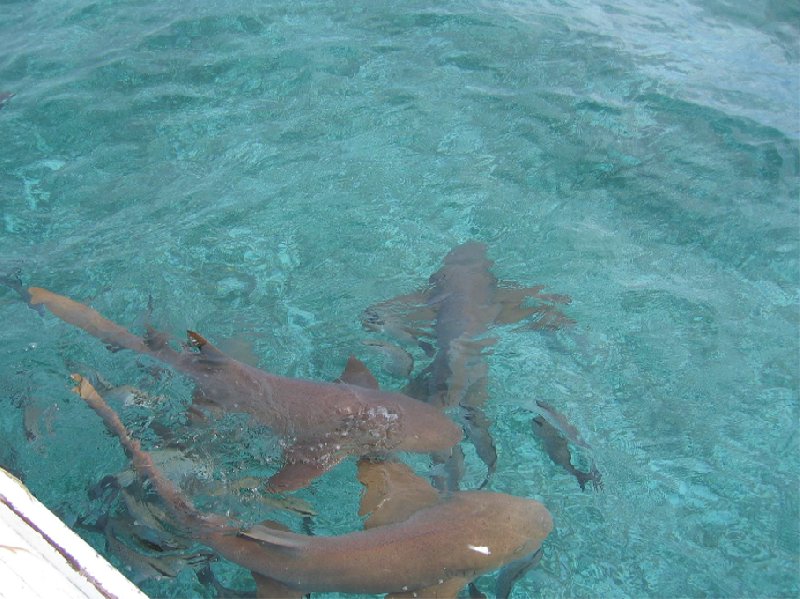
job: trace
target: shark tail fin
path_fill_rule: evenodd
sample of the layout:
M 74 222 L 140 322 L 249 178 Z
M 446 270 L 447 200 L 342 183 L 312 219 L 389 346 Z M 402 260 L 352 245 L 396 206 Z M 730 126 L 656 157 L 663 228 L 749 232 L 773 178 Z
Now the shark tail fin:
M 45 306 L 54 315 L 64 321 L 84 330 L 91 335 L 116 348 L 130 349 L 139 353 L 148 354 L 149 350 L 141 338 L 131 333 L 123 327 L 107 319 L 90 307 L 66 297 L 38 287 L 29 287 L 25 292 L 28 298 L 28 302 L 31 307 L 38 310 Z
M 132 437 L 114 410 L 110 407 L 87 379 L 79 374 L 72 374 L 71 377 L 76 384 L 73 389 L 102 419 L 109 431 L 117 437 L 133 464 L 135 471 L 141 476 L 149 480 L 172 514 L 180 524 L 202 535 L 203 530 L 219 529 L 220 525 L 226 526 L 219 517 L 204 516 L 188 501 L 174 483 L 167 479 L 154 463 L 150 454 L 142 449 L 139 441 Z

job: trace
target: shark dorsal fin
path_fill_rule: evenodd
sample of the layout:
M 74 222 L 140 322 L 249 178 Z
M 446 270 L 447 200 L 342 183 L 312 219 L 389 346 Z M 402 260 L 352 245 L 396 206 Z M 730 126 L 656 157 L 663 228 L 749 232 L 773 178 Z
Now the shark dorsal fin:
M 344 370 L 336 382 L 341 383 L 359 386 L 371 389 L 377 390 L 379 386 L 378 382 L 365 364 L 354 356 L 350 355 Z
M 195 331 L 187 330 L 187 336 L 189 344 L 199 350 L 204 359 L 214 361 L 219 361 L 228 359 L 226 355 L 201 335 Z
M 373 462 L 363 458 L 358 465 L 358 478 L 365 487 L 359 511 L 359 516 L 370 514 L 363 527 L 368 528 L 405 521 L 416 512 L 439 502 L 440 498 L 439 493 L 424 479 L 418 476 L 405 464 L 398 462 Z

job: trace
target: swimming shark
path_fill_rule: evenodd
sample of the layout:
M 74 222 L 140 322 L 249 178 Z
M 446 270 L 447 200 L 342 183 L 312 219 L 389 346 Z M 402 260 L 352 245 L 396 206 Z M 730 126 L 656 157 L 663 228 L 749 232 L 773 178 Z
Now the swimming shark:
M 349 456 L 380 455 L 396 451 L 428 453 L 446 451 L 461 440 L 461 428 L 434 407 L 399 393 L 382 391 L 364 365 L 352 356 L 338 383 L 318 382 L 275 375 L 230 358 L 195 331 L 187 331 L 189 345 L 196 351 L 177 351 L 168 345 L 167 336 L 150 329 L 144 339 L 107 319 L 90 307 L 42 288 L 32 287 L 22 290 L 22 295 L 34 309 L 43 307 L 62 320 L 82 329 L 112 347 L 132 350 L 164 362 L 194 379 L 196 387 L 195 397 L 228 412 L 243 412 L 270 428 L 282 438 L 284 446 L 284 466 L 268 480 L 268 489 L 275 491 L 290 491 L 302 488 Z
M 219 515 L 201 513 L 155 465 L 152 459 L 130 435 L 118 417 L 86 379 L 75 374 L 76 391 L 103 420 L 109 430 L 118 437 L 138 473 L 150 482 L 180 526 L 190 530 L 193 538 L 230 560 L 252 571 L 263 596 L 298 597 L 307 592 L 392 593 L 392 597 L 456 597 L 460 589 L 475 577 L 538 551 L 552 528 L 552 517 L 541 503 L 525 498 L 485 491 L 457 492 L 444 498 L 403 464 L 360 461 L 359 478 L 366 487 L 361 513 L 370 515 L 363 530 L 336 536 L 310 536 L 294 533 L 270 524 L 247 526 Z
M 362 323 L 365 329 L 390 333 L 400 330 L 404 337 L 421 338 L 426 335 L 425 321 L 431 323 L 435 350 L 432 361 L 404 390 L 408 394 L 443 409 L 459 406 L 463 409 L 467 435 L 487 468 L 487 482 L 494 471 L 497 457 L 494 443 L 489 430 L 490 422 L 482 410 L 488 398 L 488 365 L 484 356 L 497 339 L 488 335 L 492 327 L 532 319 L 523 329 L 554 329 L 573 322 L 554 306 L 571 302 L 568 296 L 541 293 L 543 286 L 523 288 L 511 283 L 500 283 L 491 271 L 493 263 L 487 256 L 487 245 L 471 240 L 454 248 L 445 256 L 441 268 L 431 275 L 427 287 L 419 292 L 405 294 L 369 307 L 362 315 Z M 402 323 L 399 315 L 406 313 L 406 322 Z M 538 301 L 536 305 L 527 305 L 530 300 Z

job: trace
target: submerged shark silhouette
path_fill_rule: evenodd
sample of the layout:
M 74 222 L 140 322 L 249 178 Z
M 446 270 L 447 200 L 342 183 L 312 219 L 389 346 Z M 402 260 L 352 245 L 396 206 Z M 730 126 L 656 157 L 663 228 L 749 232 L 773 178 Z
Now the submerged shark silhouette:
M 197 395 L 225 411 L 246 413 L 281 436 L 285 443 L 283 468 L 269 479 L 268 489 L 275 491 L 288 491 L 302 488 L 348 456 L 379 455 L 395 451 L 405 451 L 427 453 L 447 450 L 459 442 L 462 433 L 458 426 L 434 407 L 401 394 L 379 390 L 372 376 L 363 364 L 351 357 L 339 383 L 327 383 L 277 376 L 230 358 L 196 332 L 188 331 L 189 342 L 197 351 L 176 351 L 167 344 L 166 336 L 151 330 L 144 339 L 110 321 L 88 306 L 42 288 L 32 287 L 20 292 L 32 307 L 44 307 L 57 317 L 82 329 L 110 346 L 132 350 L 164 362 L 193 378 L 197 386 Z
M 484 353 L 497 339 L 487 336 L 492 326 L 510 324 L 532 318 L 530 323 L 519 328 L 536 329 L 553 329 L 573 322 L 555 308 L 555 304 L 569 304 L 570 297 L 562 295 L 541 294 L 542 286 L 522 288 L 508 283 L 500 283 L 490 270 L 493 263 L 487 256 L 487 245 L 477 242 L 467 242 L 452 249 L 444 258 L 442 267 L 429 277 L 429 286 L 420 292 L 403 295 L 368 308 L 362 315 L 362 323 L 366 329 L 384 331 L 391 335 L 400 330 L 401 336 L 419 339 L 425 335 L 424 322 L 431 322 L 435 348 L 431 363 L 410 383 L 405 392 L 412 396 L 442 408 L 459 406 L 464 410 L 467 435 L 487 468 L 487 483 L 494 471 L 497 457 L 494 442 L 489 431 L 490 422 L 482 410 L 488 398 L 488 368 Z M 536 305 L 524 305 L 528 299 L 538 300 Z
M 191 531 L 191 536 L 220 554 L 252 571 L 259 587 L 259 596 L 299 597 L 304 592 L 391 593 L 393 597 L 456 597 L 460 589 L 475 577 L 536 552 L 552 528 L 552 519 L 546 508 L 536 501 L 488 491 L 458 492 L 444 498 L 403 464 L 360 462 L 359 477 L 366 487 L 361 513 L 371 513 L 364 530 L 337 536 L 305 536 L 262 524 L 246 528 L 221 516 L 200 513 L 172 482 L 157 469 L 152 459 L 129 434 L 120 420 L 85 378 L 72 375 L 77 384 L 76 391 L 95 411 L 118 438 L 141 476 L 149 480 L 179 524 Z

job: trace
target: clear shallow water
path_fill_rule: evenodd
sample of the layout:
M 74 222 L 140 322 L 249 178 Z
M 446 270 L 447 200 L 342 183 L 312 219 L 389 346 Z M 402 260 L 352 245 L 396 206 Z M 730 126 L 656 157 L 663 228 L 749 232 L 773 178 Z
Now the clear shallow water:
M 536 3 L 525 2 L 375 3 L 94 3 L 5 2 L 0 10 L 0 90 L 17 94 L 0 111 L 0 263 L 5 273 L 21 267 L 25 280 L 91 303 L 105 314 L 135 330 L 152 295 L 154 322 L 177 335 L 189 326 L 216 340 L 246 341 L 262 366 L 279 373 L 325 380 L 336 378 L 351 351 L 379 370 L 381 360 L 361 345 L 360 313 L 366 306 L 422 286 L 450 248 L 470 238 L 487 242 L 497 277 L 571 295 L 575 330 L 549 334 L 501 332 L 490 361 L 490 405 L 500 462 L 491 488 L 540 499 L 557 522 L 540 566 L 515 587 L 515 596 L 797 596 L 799 581 L 798 414 L 799 151 L 798 12 L 781 3 Z M 69 393 L 68 373 L 80 368 L 169 398 L 157 409 L 169 420 L 187 403 L 192 389 L 181 377 L 153 378 L 126 353 L 111 354 L 87 335 L 27 309 L 9 291 L 2 291 L 0 461 L 23 475 L 30 488 L 69 523 L 101 509 L 86 491 L 101 478 L 125 467 L 125 457 L 91 412 Z M 580 429 L 605 480 L 603 493 L 581 492 L 573 479 L 551 463 L 530 431 L 530 410 L 538 397 L 558 407 Z M 357 527 L 358 486 L 347 463 L 299 494 L 318 510 L 314 532 L 342 533 Z M 261 431 L 205 454 L 211 479 L 255 472 L 274 449 Z M 176 577 L 140 583 L 151 596 L 214 596 L 188 569 Z M 147 434 L 145 414 L 133 408 L 122 413 L 135 431 Z M 470 453 L 465 488 L 481 483 L 481 464 Z M 247 575 L 222 563 L 220 577 L 242 589 Z M 253 521 L 270 513 L 251 501 L 240 508 Z M 100 534 L 81 532 L 110 558 Z M 403 382 L 381 374 L 383 385 L 398 388 Z M 487 592 L 494 586 L 490 575 L 477 582 Z

